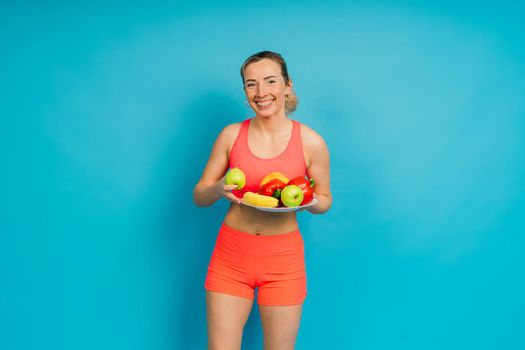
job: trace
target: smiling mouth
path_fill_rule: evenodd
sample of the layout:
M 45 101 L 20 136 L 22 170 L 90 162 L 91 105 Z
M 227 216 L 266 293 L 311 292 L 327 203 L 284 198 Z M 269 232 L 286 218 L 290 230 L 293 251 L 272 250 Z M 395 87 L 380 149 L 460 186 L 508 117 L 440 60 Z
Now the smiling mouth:
M 261 108 L 266 108 L 270 106 L 274 101 L 275 100 L 267 100 L 263 101 L 256 101 L 256 105 Z

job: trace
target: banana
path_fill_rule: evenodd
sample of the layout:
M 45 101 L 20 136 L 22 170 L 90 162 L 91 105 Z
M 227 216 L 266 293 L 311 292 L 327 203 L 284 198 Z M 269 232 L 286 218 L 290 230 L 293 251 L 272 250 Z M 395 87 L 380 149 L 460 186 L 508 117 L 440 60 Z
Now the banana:
M 258 206 L 263 207 L 271 207 L 269 208 L 277 207 L 279 203 L 279 200 L 273 197 L 268 196 L 259 194 L 252 192 L 246 192 L 243 196 L 243 197 L 242 201 L 247 204 L 250 205 Z
M 260 184 L 260 188 L 261 187 L 265 184 L 271 180 L 276 178 L 282 181 L 286 184 L 289 182 L 289 179 L 283 174 L 279 172 L 271 172 L 264 177 Z

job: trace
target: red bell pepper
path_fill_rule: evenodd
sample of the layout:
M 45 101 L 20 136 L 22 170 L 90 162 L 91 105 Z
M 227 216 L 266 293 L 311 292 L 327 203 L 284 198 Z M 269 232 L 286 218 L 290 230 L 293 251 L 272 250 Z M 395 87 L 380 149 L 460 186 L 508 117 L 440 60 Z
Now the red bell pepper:
M 305 177 L 298 177 L 291 180 L 286 184 L 289 185 L 296 185 L 300 187 L 302 189 L 304 198 L 301 204 L 302 205 L 304 205 L 309 203 L 313 200 L 314 190 L 313 192 L 314 180 L 312 179 L 308 179 Z
M 278 199 L 280 198 L 281 190 L 287 185 L 282 180 L 275 178 L 267 182 L 262 186 L 260 187 L 259 194 L 260 194 L 273 197 Z

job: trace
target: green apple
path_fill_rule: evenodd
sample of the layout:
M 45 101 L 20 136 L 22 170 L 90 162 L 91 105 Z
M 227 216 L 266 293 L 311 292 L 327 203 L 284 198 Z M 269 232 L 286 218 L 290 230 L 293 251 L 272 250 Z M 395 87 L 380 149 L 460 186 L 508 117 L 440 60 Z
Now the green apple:
M 244 173 L 241 169 L 236 167 L 237 168 L 233 168 L 228 171 L 225 177 L 225 183 L 228 185 L 237 185 L 237 190 L 240 190 L 245 186 L 246 182 L 246 177 Z
M 283 204 L 288 207 L 296 207 L 300 205 L 302 203 L 304 196 L 302 189 L 299 186 L 295 185 L 288 185 L 282 189 L 280 198 Z

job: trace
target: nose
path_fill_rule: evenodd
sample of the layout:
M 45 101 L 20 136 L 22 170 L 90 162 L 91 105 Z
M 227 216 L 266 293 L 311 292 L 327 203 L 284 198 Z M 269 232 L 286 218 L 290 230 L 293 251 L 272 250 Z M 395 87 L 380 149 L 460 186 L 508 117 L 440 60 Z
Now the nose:
M 265 90 L 266 92 L 264 84 L 259 84 L 257 88 L 257 96 L 260 97 L 264 96 L 265 94 Z

